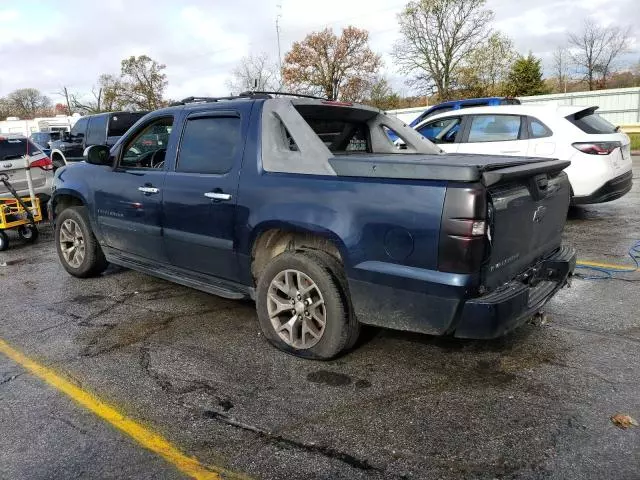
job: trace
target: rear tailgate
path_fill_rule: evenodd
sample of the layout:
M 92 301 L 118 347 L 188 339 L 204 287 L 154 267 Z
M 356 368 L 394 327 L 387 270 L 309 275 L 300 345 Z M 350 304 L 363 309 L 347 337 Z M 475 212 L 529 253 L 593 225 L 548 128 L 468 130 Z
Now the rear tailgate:
M 488 191 L 489 211 L 488 210 L 490 248 L 489 257 L 482 271 L 484 286 L 490 290 L 514 278 L 536 264 L 540 260 L 560 246 L 570 200 L 570 185 L 567 175 L 562 171 L 570 162 L 546 161 L 527 165 L 514 166 L 484 172 L 483 179 Z

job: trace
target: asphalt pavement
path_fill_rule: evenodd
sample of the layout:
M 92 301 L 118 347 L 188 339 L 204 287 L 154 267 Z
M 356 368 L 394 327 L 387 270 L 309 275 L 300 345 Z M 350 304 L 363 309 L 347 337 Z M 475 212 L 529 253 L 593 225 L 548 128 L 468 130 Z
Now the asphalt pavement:
M 83 281 L 69 276 L 58 263 L 49 230 L 36 245 L 17 245 L 0 255 L 0 339 L 164 438 L 205 467 L 263 479 L 458 478 L 580 479 L 593 478 L 640 479 L 640 428 L 620 429 L 609 418 L 619 412 L 640 420 L 640 284 L 618 280 L 575 280 L 546 306 L 547 321 L 531 323 L 496 341 L 466 341 L 378 329 L 367 329 L 358 348 L 338 360 L 321 363 L 294 358 L 274 349 L 261 337 L 252 303 L 225 300 L 131 271 L 111 267 L 102 277 Z M 187 478 L 177 467 L 0 352 L 0 479 L 103 478 Z M 582 260 L 628 265 L 627 249 L 640 238 L 640 158 L 634 158 L 635 186 L 627 196 L 615 202 L 571 209 L 564 240 L 576 247 Z

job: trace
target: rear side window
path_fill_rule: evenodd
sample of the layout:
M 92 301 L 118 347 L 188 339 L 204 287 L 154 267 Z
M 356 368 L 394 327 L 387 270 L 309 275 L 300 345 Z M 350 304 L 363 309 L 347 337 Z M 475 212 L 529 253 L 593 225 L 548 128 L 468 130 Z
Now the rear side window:
M 438 143 L 454 143 L 460 128 L 461 121 L 461 117 L 450 117 L 436 120 L 430 122 L 418 129 L 418 132 L 431 141 Z
M 72 128 L 70 132 L 70 137 L 84 137 L 87 127 L 88 122 L 89 118 L 85 117 L 77 120 L 77 121 Z
M 86 139 L 86 143 L 90 145 L 98 145 L 105 144 L 106 140 L 108 117 L 107 115 L 98 115 L 90 119 Z
M 539 138 L 548 137 L 552 135 L 553 133 L 546 125 L 539 120 L 533 117 L 529 117 L 529 138 Z
M 8 138 L 0 136 L 0 160 L 8 160 L 21 158 L 28 154 L 31 155 L 41 153 L 40 148 L 30 141 L 25 138 Z
M 481 115 L 473 117 L 469 134 L 468 143 L 480 142 L 514 141 L 518 139 L 521 126 L 521 117 L 513 115 Z
M 590 134 L 610 134 L 616 132 L 616 127 L 596 113 L 595 114 L 595 109 L 588 109 L 566 117 L 568 120 L 584 132 Z
M 124 135 L 138 120 L 144 116 L 148 112 L 137 112 L 135 113 L 121 113 L 112 115 L 109 120 L 108 137 L 119 137 Z
M 239 117 L 209 117 L 188 119 L 183 134 L 178 158 L 176 171 L 188 173 L 223 174 L 231 170 L 241 150 L 241 122 Z

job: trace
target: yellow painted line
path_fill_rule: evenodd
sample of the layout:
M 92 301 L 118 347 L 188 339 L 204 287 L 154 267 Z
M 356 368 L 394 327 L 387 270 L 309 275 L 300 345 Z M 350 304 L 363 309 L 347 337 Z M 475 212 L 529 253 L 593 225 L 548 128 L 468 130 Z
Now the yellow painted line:
M 221 474 L 228 478 L 246 479 L 247 477 L 231 472 L 219 467 L 205 466 L 192 457 L 187 456 L 163 437 L 122 414 L 113 407 L 86 391 L 66 380 L 52 370 L 37 363 L 9 345 L 4 340 L 0 339 L 0 352 L 59 391 L 70 397 L 76 402 L 126 434 L 147 449 L 159 455 L 182 472 L 191 477 L 198 480 L 215 480 L 222 479 Z
M 625 265 L 605 263 L 598 262 L 582 261 L 578 261 L 576 265 L 599 267 L 611 269 L 616 269 L 620 270 L 631 269 L 635 268 L 635 265 Z

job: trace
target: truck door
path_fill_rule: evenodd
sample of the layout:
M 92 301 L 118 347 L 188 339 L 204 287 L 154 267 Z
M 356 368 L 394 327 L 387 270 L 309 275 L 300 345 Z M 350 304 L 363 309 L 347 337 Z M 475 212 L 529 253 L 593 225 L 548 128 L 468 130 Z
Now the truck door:
M 237 195 L 240 170 L 252 104 L 246 104 L 229 109 L 222 106 L 209 106 L 200 111 L 191 112 L 185 117 L 178 153 L 173 167 L 167 174 L 164 188 L 163 207 L 164 241 L 168 259 L 174 266 L 233 281 L 239 278 L 235 232 Z
M 63 141 L 64 149 L 61 148 L 66 158 L 67 162 L 81 161 L 83 158 L 84 147 L 86 134 L 89 121 L 89 117 L 85 117 L 77 120 L 70 132 L 68 137 L 68 141 Z
M 167 262 L 162 237 L 161 215 L 163 188 L 166 173 L 164 168 L 167 151 L 164 147 L 153 150 L 144 149 L 144 138 L 152 131 L 164 130 L 167 137 L 172 130 L 175 117 L 171 115 L 159 115 L 151 118 L 129 134 L 120 146 L 116 148 L 116 168 L 104 168 L 94 176 L 95 205 L 97 222 L 107 245 L 127 256 L 132 256 L 155 263 L 160 262 Z M 175 154 L 177 139 L 172 139 L 167 147 L 169 151 Z

